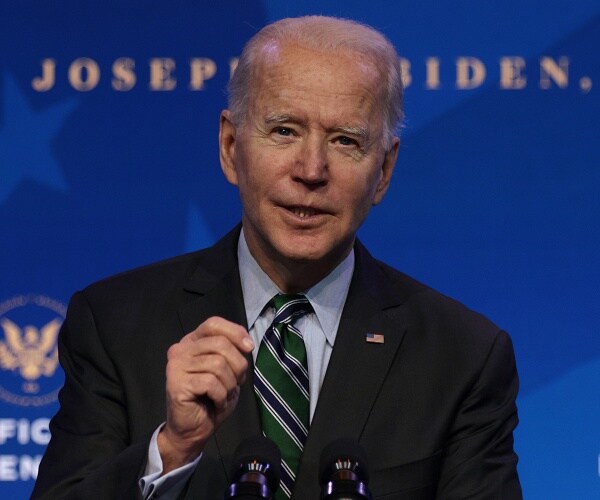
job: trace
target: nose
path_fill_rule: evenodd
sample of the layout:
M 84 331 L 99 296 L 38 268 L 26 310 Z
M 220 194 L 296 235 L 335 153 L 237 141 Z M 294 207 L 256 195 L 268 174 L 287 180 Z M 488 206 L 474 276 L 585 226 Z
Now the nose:
M 327 149 L 325 141 L 315 135 L 313 136 L 309 134 L 303 141 L 297 157 L 294 172 L 294 177 L 305 184 L 316 185 L 322 184 L 327 182 L 328 174 L 329 170 L 328 165 Z

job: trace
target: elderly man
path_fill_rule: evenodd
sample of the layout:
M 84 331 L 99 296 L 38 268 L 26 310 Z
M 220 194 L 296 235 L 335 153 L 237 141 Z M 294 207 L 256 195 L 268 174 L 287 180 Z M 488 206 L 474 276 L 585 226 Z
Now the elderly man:
M 222 169 L 227 180 L 238 187 L 243 207 L 241 224 L 211 248 L 102 281 L 74 295 L 60 337 L 61 362 L 66 375 L 60 410 L 51 423 L 52 439 L 42 463 L 34 497 L 113 498 L 156 497 L 221 498 L 231 479 L 228 474 L 233 451 L 245 438 L 261 433 L 272 436 L 282 450 L 282 479 L 277 498 L 313 499 L 319 496 L 318 460 L 324 446 L 339 436 L 358 440 L 370 459 L 371 489 L 375 498 L 521 498 L 512 434 L 518 420 L 515 403 L 518 383 L 510 338 L 486 319 L 371 257 L 355 236 L 372 206 L 382 201 L 390 182 L 400 143 L 394 132 L 402 118 L 402 90 L 399 59 L 392 45 L 377 31 L 351 21 L 320 17 L 281 20 L 264 28 L 247 43 L 229 88 L 229 108 L 221 114 L 219 142 Z

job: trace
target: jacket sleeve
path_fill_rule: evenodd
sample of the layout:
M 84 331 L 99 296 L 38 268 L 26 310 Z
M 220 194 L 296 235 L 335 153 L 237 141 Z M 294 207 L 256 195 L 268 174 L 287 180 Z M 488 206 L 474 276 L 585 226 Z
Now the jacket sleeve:
M 461 404 L 450 431 L 448 443 L 443 451 L 442 468 L 436 497 L 442 499 L 496 499 L 517 500 L 523 498 L 516 468 L 517 458 L 513 448 L 513 432 L 518 422 L 516 403 L 518 388 L 518 380 L 512 344 L 508 335 L 503 332 L 499 332 L 490 350 L 477 380 Z
M 149 439 L 132 444 L 128 427 L 126 401 L 118 373 L 101 342 L 92 311 L 83 293 L 77 293 L 72 298 L 67 316 L 59 335 L 59 352 L 60 362 L 65 374 L 65 383 L 59 394 L 60 408 L 50 423 L 51 439 L 40 466 L 37 480 L 31 499 L 85 498 L 136 498 L 140 496 L 138 480 L 145 466 Z

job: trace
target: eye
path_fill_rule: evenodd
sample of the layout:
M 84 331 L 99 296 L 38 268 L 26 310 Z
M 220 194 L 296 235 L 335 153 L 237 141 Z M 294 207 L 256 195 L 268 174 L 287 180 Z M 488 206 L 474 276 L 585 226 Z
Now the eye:
M 274 129 L 274 132 L 278 135 L 285 137 L 288 137 L 293 135 L 293 131 L 291 128 L 283 127 L 278 127 Z
M 358 142 L 354 139 L 347 136 L 340 136 L 336 138 L 336 140 L 340 145 L 345 146 L 357 146 Z

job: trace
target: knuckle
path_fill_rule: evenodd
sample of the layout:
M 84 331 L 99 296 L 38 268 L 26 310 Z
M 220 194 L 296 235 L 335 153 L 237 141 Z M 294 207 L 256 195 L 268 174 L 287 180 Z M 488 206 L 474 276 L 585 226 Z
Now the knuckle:
M 205 329 L 209 330 L 209 331 L 218 329 L 220 326 L 222 321 L 220 317 L 215 316 L 211 316 L 203 322 L 203 325 Z
M 173 344 L 168 348 L 167 353 L 167 360 L 171 360 L 175 358 L 176 358 L 180 351 L 179 344 Z
M 228 369 L 228 364 L 226 360 L 221 356 L 215 356 L 214 360 L 213 361 L 215 371 L 222 372 Z

